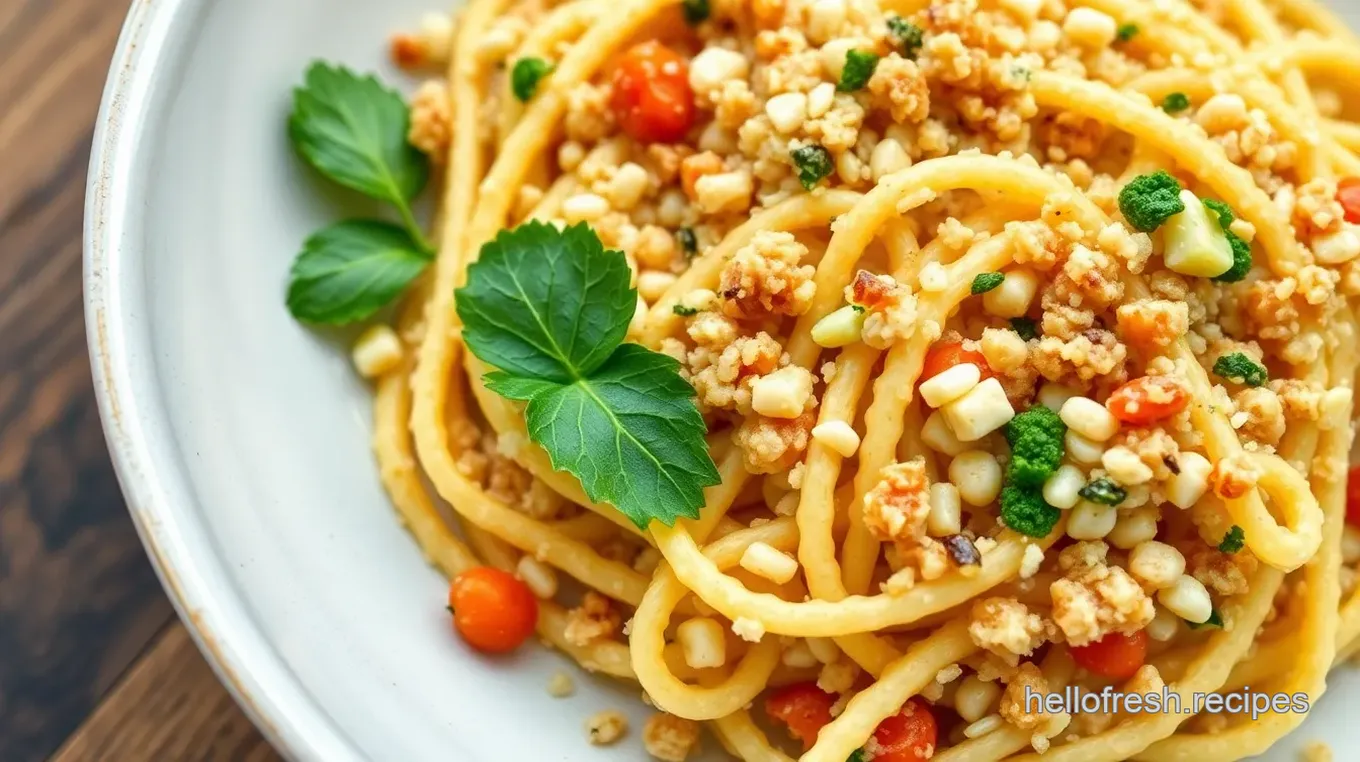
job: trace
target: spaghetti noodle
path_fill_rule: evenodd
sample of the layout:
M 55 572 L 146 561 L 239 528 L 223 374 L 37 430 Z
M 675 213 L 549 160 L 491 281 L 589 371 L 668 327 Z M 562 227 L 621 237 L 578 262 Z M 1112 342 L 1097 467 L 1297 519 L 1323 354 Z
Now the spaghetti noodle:
M 589 590 L 579 606 L 558 604 L 554 581 L 539 604 L 538 635 L 591 671 L 639 683 L 662 718 L 643 735 L 653 756 L 683 760 L 705 721 L 729 753 L 746 760 L 787 760 L 783 729 L 768 734 L 750 715 L 759 706 L 804 742 L 801 759 L 1098 760 L 1236 759 L 1259 753 L 1298 725 L 1301 715 L 1041 714 L 1025 708 L 1022 691 L 1169 691 L 1182 697 L 1251 686 L 1319 698 L 1331 666 L 1360 643 L 1359 532 L 1345 525 L 1360 258 L 1360 202 L 1344 192 L 1360 164 L 1360 112 L 1340 88 L 1360 70 L 1354 36 L 1311 0 L 1134 3 L 1130 0 L 621 0 L 474 0 L 462 11 L 448 58 L 449 143 L 433 145 L 444 172 L 438 261 L 397 314 L 405 358 L 377 380 L 374 449 L 391 501 L 432 564 L 452 578 L 477 565 L 575 580 Z M 528 219 L 585 224 L 630 260 L 640 297 L 629 339 L 676 358 L 696 391 L 721 483 L 706 488 L 700 517 L 638 529 L 612 506 L 595 502 L 529 438 L 521 408 L 485 387 L 486 365 L 466 351 L 453 298 L 484 243 Z M 517 64 L 529 58 L 546 74 L 522 97 Z M 624 82 L 618 71 L 636 64 L 654 79 Z

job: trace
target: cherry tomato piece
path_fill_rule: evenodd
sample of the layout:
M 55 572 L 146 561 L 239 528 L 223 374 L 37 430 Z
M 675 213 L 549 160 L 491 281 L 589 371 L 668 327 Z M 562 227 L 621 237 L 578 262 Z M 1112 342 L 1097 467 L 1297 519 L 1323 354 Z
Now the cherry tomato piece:
M 473 647 L 486 653 L 499 654 L 514 650 L 533 634 L 538 616 L 538 601 L 526 585 L 509 573 L 490 567 L 474 567 L 457 576 L 450 585 L 448 603 L 458 633 Z
M 1163 376 L 1145 376 L 1126 383 L 1115 390 L 1106 401 L 1106 408 L 1121 422 L 1134 425 L 1143 425 L 1167 418 L 1181 412 L 1188 406 L 1189 396 L 1184 386 L 1173 379 Z
M 1346 522 L 1352 526 L 1360 528 L 1360 466 L 1354 466 L 1349 472 L 1347 486 L 1346 513 Z
M 1145 631 L 1140 630 L 1130 634 L 1113 632 L 1096 641 L 1083 646 L 1070 646 L 1070 653 L 1077 664 L 1094 674 L 1113 679 L 1120 680 L 1130 678 L 1144 665 L 1146 658 L 1148 637 Z
M 970 363 L 977 365 L 984 379 L 991 376 L 989 365 L 980 351 L 965 349 L 961 341 L 942 341 L 932 345 L 927 352 L 924 360 L 919 382 L 923 382 L 959 364 Z
M 815 683 L 805 682 L 786 686 L 770 694 L 765 701 L 766 712 L 771 719 L 787 726 L 791 735 L 803 743 L 805 750 L 813 745 L 821 728 L 832 721 L 831 709 L 836 699 L 833 695 L 822 691 Z
M 877 749 L 873 758 L 874 762 L 918 762 L 932 758 L 937 742 L 937 724 L 929 704 L 919 698 L 911 698 L 899 713 L 883 720 L 874 732 Z
M 642 143 L 662 143 L 680 141 L 694 122 L 694 96 L 688 80 L 688 64 L 681 55 L 657 41 L 647 41 L 634 46 L 623 53 L 614 70 L 611 106 L 620 127 L 629 136 Z
M 1345 220 L 1353 224 L 1360 224 L 1360 177 L 1344 177 L 1338 183 L 1336 198 L 1344 210 Z

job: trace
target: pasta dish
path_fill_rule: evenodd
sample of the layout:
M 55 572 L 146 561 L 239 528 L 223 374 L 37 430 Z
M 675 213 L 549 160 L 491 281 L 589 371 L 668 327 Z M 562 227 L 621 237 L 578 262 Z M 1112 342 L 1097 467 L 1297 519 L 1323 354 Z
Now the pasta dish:
M 346 221 L 315 234 L 294 266 L 288 307 L 309 323 L 366 323 L 352 356 L 375 387 L 374 450 L 394 508 L 432 564 L 452 580 L 448 604 L 463 640 L 487 654 L 511 651 L 533 634 L 595 674 L 637 683 L 655 714 L 638 733 L 650 756 L 675 762 L 697 753 L 703 726 L 729 755 L 745 760 L 1231 760 L 1259 754 L 1298 726 L 1332 669 L 1360 647 L 1360 494 L 1347 501 L 1360 289 L 1360 104 L 1348 97 L 1360 72 L 1360 41 L 1315 0 L 477 0 L 390 41 L 398 64 L 431 77 L 407 103 L 372 79 L 318 64 L 298 91 L 289 131 L 303 158 L 330 179 L 395 206 L 401 221 Z M 1172 698 L 1193 711 L 1075 710 L 1070 698 L 1110 690 Z M 1204 711 L 1204 695 L 1290 695 L 1294 705 Z M 604 711 L 587 722 L 592 743 L 611 744 L 627 733 L 623 715 Z M 422 231 L 409 207 L 428 179 L 437 190 L 435 224 Z

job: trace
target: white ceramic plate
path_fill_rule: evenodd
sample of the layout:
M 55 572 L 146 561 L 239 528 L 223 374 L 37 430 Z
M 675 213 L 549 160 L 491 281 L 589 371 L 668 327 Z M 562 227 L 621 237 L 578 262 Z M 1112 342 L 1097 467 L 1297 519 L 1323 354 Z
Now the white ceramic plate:
M 441 0 L 136 0 L 115 56 L 94 145 L 88 200 L 85 273 L 89 337 L 105 430 L 132 515 L 166 587 L 218 673 L 271 741 L 290 758 L 312 760 L 469 760 L 623 760 L 643 756 L 636 739 L 607 751 L 587 746 L 583 719 L 606 705 L 644 716 L 637 691 L 577 674 L 578 694 L 565 702 L 547 697 L 547 676 L 567 662 L 539 648 L 496 663 L 474 656 L 449 632 L 442 579 L 425 564 L 389 509 L 368 451 L 370 399 L 335 342 L 297 325 L 283 307 L 284 274 L 304 235 L 338 216 L 336 206 L 300 170 L 283 130 L 292 88 L 312 58 L 337 60 L 402 81 L 384 59 L 384 38 L 392 29 L 408 28 Z M 1348 759 L 1360 755 L 1360 741 L 1346 727 L 1347 699 L 1360 698 L 1360 677 L 1352 672 L 1334 675 L 1331 693 L 1299 732 L 1268 758 L 1291 761 L 1303 740 L 1327 739 Z M 1353 23 L 1360 19 L 1360 6 L 1338 0 Z

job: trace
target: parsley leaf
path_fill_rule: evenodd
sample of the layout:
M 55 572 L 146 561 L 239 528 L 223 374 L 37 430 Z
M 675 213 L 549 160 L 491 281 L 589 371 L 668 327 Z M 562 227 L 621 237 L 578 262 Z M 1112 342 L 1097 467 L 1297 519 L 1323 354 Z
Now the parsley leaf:
M 1026 341 L 1037 338 L 1039 334 L 1037 324 L 1035 320 L 1027 317 L 1010 318 L 1010 323 L 1012 328 L 1022 339 Z
M 702 488 L 721 481 L 705 443 L 706 427 L 694 401 L 694 390 L 679 375 L 676 359 L 623 341 L 636 305 L 636 292 L 629 287 L 630 271 L 622 253 L 605 251 L 597 236 L 584 224 L 559 230 L 548 224 L 528 222 L 486 244 L 468 271 L 467 284 L 456 292 L 456 309 L 464 325 L 463 338 L 474 355 L 497 368 L 484 377 L 489 389 L 506 398 L 528 402 L 525 413 L 529 437 L 546 449 L 554 468 L 575 474 L 590 499 L 611 503 L 641 528 L 654 519 L 671 526 L 678 517 L 696 518 L 703 501 Z
M 993 290 L 1001 285 L 1005 278 L 1004 274 L 1000 272 L 987 272 L 976 275 L 971 284 L 969 292 L 973 295 L 979 295 Z
M 1116 39 L 1121 42 L 1127 42 L 1131 40 L 1139 33 L 1140 29 L 1138 25 L 1130 22 L 1120 25 L 1117 30 Z
M 676 304 L 671 308 L 674 315 L 685 317 L 692 316 L 698 314 L 699 310 L 694 307 L 688 307 L 681 304 Z
M 924 31 L 919 27 L 896 15 L 890 15 L 886 21 L 890 36 L 896 41 L 903 57 L 910 59 L 916 59 L 923 44 Z
M 1127 496 L 1127 490 L 1108 478 L 1097 478 L 1079 489 L 1079 496 L 1094 503 L 1112 506 L 1116 506 L 1125 500 Z
M 681 7 L 683 16 L 687 24 L 694 26 L 699 24 L 708 19 L 711 13 L 711 9 L 709 0 L 682 0 Z
M 1190 107 L 1190 102 L 1188 97 L 1185 93 L 1179 92 L 1172 92 L 1165 96 L 1161 104 L 1162 110 L 1169 114 L 1174 114 L 1184 111 Z
M 401 210 L 407 210 L 409 201 L 424 187 L 428 177 L 428 163 L 424 156 L 408 142 L 409 110 L 399 93 L 384 87 L 372 76 L 359 76 L 345 68 L 315 61 L 306 71 L 304 86 L 294 90 L 294 108 L 289 121 L 289 135 L 298 153 L 327 178 L 370 197 L 396 205 Z
M 816 144 L 812 144 L 791 150 L 790 154 L 795 166 L 799 171 L 798 178 L 803 187 L 807 190 L 811 190 L 824 178 L 830 175 L 833 169 L 833 162 L 830 154 L 823 146 Z
M 1234 554 L 1242 550 L 1245 544 L 1244 530 L 1239 525 L 1233 525 L 1226 533 L 1224 537 L 1218 545 L 1218 550 L 1224 553 Z
M 683 252 L 687 259 L 694 257 L 698 250 L 698 244 L 697 237 L 692 228 L 685 226 L 676 230 L 675 236 Z
M 314 323 L 344 324 L 367 318 L 399 294 L 426 266 L 431 258 L 403 228 L 388 223 L 365 220 L 354 220 L 334 224 L 319 231 L 307 239 L 301 253 L 292 265 L 286 305 L 297 319 Z
M 516 98 L 521 102 L 526 102 L 531 99 L 535 92 L 541 79 L 551 73 L 555 67 L 544 59 L 532 57 L 518 59 L 511 70 L 511 89 Z
M 872 77 L 879 61 L 879 56 L 871 52 L 855 50 L 850 50 L 846 53 L 844 66 L 836 89 L 841 92 L 852 92 L 864 88 Z
M 1197 623 L 1186 620 L 1187 627 L 1192 630 L 1197 630 L 1202 628 L 1213 627 L 1222 628 L 1224 624 L 1220 614 L 1217 609 L 1213 609 L 1209 618 L 1204 623 Z

